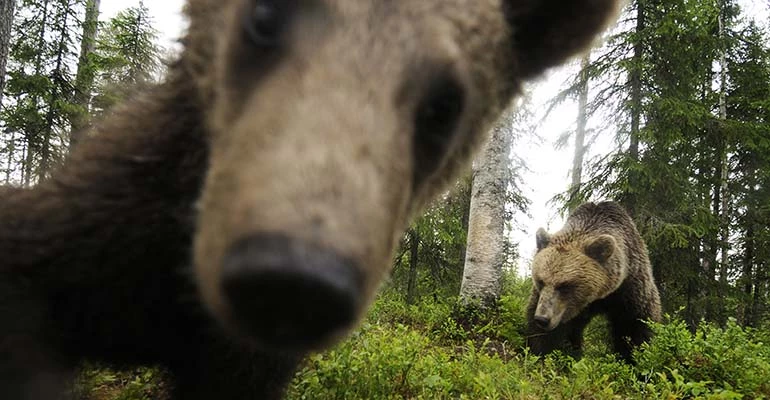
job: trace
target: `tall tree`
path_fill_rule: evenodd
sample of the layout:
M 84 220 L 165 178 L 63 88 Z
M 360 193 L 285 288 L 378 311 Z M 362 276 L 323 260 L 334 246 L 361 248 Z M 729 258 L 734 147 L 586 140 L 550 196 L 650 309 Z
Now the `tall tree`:
M 589 76 L 588 69 L 590 62 L 590 53 L 587 53 L 581 60 L 581 68 L 579 73 L 578 102 L 578 114 L 574 145 L 573 165 L 571 173 L 571 182 L 569 190 L 568 207 L 571 210 L 578 206 L 582 201 L 580 194 L 583 166 L 586 149 L 585 141 L 586 137 L 586 128 L 588 120 L 588 94 Z
M 99 35 L 95 56 L 99 72 L 97 76 L 92 104 L 92 113 L 98 115 L 104 112 L 117 102 L 126 96 L 128 92 L 134 88 L 155 80 L 161 67 L 160 57 L 161 49 L 157 43 L 158 32 L 154 27 L 148 8 L 141 1 L 138 6 L 128 8 L 120 12 L 108 22 Z
M 474 162 L 472 187 L 465 263 L 460 293 L 461 298 L 466 302 L 480 302 L 486 304 L 497 299 L 500 294 L 500 281 L 505 260 L 505 223 L 507 190 L 510 179 L 509 174 L 510 162 L 511 132 L 513 121 L 513 110 L 508 110 L 492 131 L 491 136 Z
M 14 26 L 15 40 L 11 46 L 6 93 L 7 97 L 6 106 L 2 113 L 2 118 L 6 124 L 6 138 L 10 136 L 21 145 L 12 146 L 14 154 L 21 147 L 21 156 L 13 155 L 23 160 L 20 172 L 14 175 L 25 184 L 30 184 L 47 176 L 50 169 L 61 158 L 69 135 L 72 106 L 71 101 L 74 78 L 70 70 L 75 63 L 72 50 L 78 43 L 75 33 L 80 27 L 80 16 L 84 5 L 83 0 L 24 0 L 19 3 Z
M 770 220 L 770 110 L 768 103 L 770 97 L 770 51 L 766 34 L 753 23 L 735 33 L 737 40 L 727 49 L 728 77 L 726 96 L 727 119 L 724 123 L 732 138 L 733 164 L 729 181 L 734 218 L 732 236 L 736 239 L 731 245 L 731 261 L 736 267 L 738 290 L 733 291 L 737 297 L 739 321 L 746 325 L 758 327 L 768 316 L 768 280 L 770 269 L 770 235 L 766 221 Z
M 6 73 L 6 68 L 9 51 L 16 0 L 0 0 L 0 105 L 2 105 L 3 91 L 5 87 Z
M 80 135 L 88 125 L 88 116 L 90 103 L 94 84 L 96 69 L 96 65 L 93 55 L 95 49 L 99 23 L 99 18 L 100 0 L 87 0 L 85 15 L 83 23 L 80 51 L 77 67 L 77 73 L 74 86 L 74 95 L 73 102 L 75 107 L 72 117 L 72 125 L 70 131 L 69 145 L 71 149 L 76 144 Z
M 730 175 L 729 152 L 729 137 L 723 133 L 719 157 L 719 194 L 720 210 L 719 217 L 720 243 L 719 282 L 716 295 L 718 307 L 717 321 L 721 324 L 725 324 L 725 290 L 728 284 L 727 280 L 730 225 L 730 194 L 728 186 L 728 180 Z M 727 51 L 725 39 L 726 35 L 727 1 L 720 1 L 718 5 L 719 9 L 718 20 L 718 37 L 720 46 L 718 52 L 719 75 L 718 106 L 718 120 L 722 123 L 727 120 L 727 107 L 726 102 L 727 92 Z
M 3 99 L 3 93 L 5 89 L 7 64 L 10 48 L 11 36 L 16 0 L 0 0 L 0 109 L 2 109 Z M 5 158 L 6 164 L 5 171 L 5 184 L 9 184 L 13 167 L 13 155 L 16 142 L 15 132 L 11 132 L 10 137 L 1 137 L 0 141 L 3 145 L 0 149 L 0 154 L 5 151 Z

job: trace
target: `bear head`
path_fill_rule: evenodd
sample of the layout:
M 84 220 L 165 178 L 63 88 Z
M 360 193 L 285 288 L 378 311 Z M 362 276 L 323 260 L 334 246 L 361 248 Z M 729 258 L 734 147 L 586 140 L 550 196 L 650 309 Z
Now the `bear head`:
M 237 336 L 271 349 L 305 351 L 329 346 L 356 324 L 390 269 L 392 252 L 411 217 L 454 179 L 502 111 L 519 91 L 522 83 L 589 46 L 617 9 L 618 0 L 189 0 L 185 10 L 190 20 L 180 64 L 192 77 L 208 124 L 209 168 L 201 194 L 193 254 L 195 277 L 205 306 L 217 320 Z
M 612 235 L 606 234 L 576 233 L 558 233 L 552 236 L 541 228 L 536 233 L 537 250 L 532 263 L 533 292 L 537 299 L 537 305 L 533 318 L 535 323 L 544 330 L 549 331 L 577 316 L 593 302 L 604 298 L 617 290 L 627 275 L 626 266 L 616 240 Z

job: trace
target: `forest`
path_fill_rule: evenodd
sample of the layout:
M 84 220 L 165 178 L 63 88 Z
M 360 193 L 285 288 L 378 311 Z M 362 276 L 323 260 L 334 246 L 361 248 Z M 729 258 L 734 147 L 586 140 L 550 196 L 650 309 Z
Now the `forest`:
M 287 399 L 583 399 L 656 398 L 770 399 L 770 86 L 770 26 L 764 16 L 770 15 L 770 2 L 717 0 L 631 0 L 597 47 L 559 72 L 565 79 L 544 105 L 533 103 L 531 94 L 543 88 L 535 84 L 527 87 L 528 96 L 508 109 L 466 176 L 411 225 L 393 256 L 393 270 L 361 327 L 340 345 L 309 357 L 296 374 Z M 170 51 L 160 46 L 158 24 L 142 1 L 108 19 L 100 18 L 100 0 L 0 0 L 0 184 L 32 187 L 61 165 L 85 128 L 109 114 L 113 106 L 145 86 L 162 79 Z M 663 323 L 651 323 L 656 336 L 636 351 L 634 366 L 616 360 L 607 345 L 607 321 L 597 317 L 587 328 L 585 356 L 577 360 L 559 353 L 537 358 L 526 349 L 526 309 L 532 285 L 528 264 L 532 254 L 517 240 L 513 232 L 534 231 L 520 222 L 536 205 L 529 197 L 528 155 L 517 151 L 517 145 L 537 134 L 547 145 L 574 153 L 569 184 L 548 196 L 563 216 L 585 201 L 615 200 L 628 210 L 647 245 L 665 316 Z M 85 364 L 73 388 L 78 399 L 163 399 L 168 389 L 162 369 L 146 368 L 118 371 Z M 542 132 L 543 120 L 561 118 L 557 110 L 574 106 L 577 117 L 566 132 Z M 480 227 L 473 219 L 494 221 Z

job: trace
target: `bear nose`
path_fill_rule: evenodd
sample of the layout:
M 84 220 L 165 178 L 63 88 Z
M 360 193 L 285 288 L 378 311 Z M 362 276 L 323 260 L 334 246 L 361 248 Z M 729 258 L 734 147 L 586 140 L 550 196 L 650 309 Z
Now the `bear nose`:
M 543 329 L 547 329 L 550 325 L 550 318 L 542 316 L 534 316 L 534 321 L 537 325 L 539 327 Z
M 328 249 L 281 235 L 262 234 L 248 237 L 235 243 L 226 254 L 222 270 L 221 283 L 225 300 L 229 306 L 232 321 L 237 331 L 269 349 L 284 350 L 307 350 L 321 347 L 354 323 L 359 307 L 362 288 L 362 277 L 353 262 Z

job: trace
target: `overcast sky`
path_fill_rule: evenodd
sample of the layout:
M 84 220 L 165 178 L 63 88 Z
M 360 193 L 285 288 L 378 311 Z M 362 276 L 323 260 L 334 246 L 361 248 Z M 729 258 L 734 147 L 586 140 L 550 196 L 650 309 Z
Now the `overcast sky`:
M 553 144 L 562 133 L 573 127 L 578 112 L 575 103 L 567 102 L 552 112 L 548 119 L 538 128 L 536 134 L 515 143 L 513 150 L 525 159 L 530 169 L 525 175 L 523 190 L 525 195 L 532 201 L 531 218 L 524 216 L 517 216 L 517 223 L 525 228 L 524 232 L 513 232 L 513 240 L 520 245 L 520 252 L 523 257 L 519 267 L 521 272 L 526 273 L 529 267 L 528 262 L 534 251 L 534 237 L 536 229 L 541 226 L 551 231 L 559 229 L 564 220 L 548 202 L 554 195 L 565 190 L 568 184 L 573 150 L 570 146 L 561 150 L 554 150 Z M 176 40 L 186 26 L 181 11 L 184 0 L 156 0 L 145 2 L 161 35 L 161 44 L 166 48 L 175 48 Z M 544 103 L 558 92 L 561 85 L 577 68 L 573 65 L 559 69 L 554 69 L 535 86 L 532 95 L 533 109 L 542 111 Z M 768 2 L 764 0 L 738 0 L 746 14 L 759 21 L 760 25 L 767 26 L 768 16 Z M 103 0 L 101 4 L 101 19 L 106 20 L 122 9 L 139 4 L 139 0 Z M 594 145 L 589 155 L 608 152 L 613 146 L 611 133 L 602 136 Z

